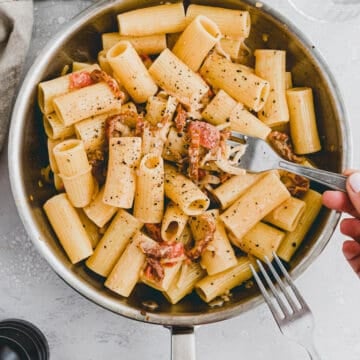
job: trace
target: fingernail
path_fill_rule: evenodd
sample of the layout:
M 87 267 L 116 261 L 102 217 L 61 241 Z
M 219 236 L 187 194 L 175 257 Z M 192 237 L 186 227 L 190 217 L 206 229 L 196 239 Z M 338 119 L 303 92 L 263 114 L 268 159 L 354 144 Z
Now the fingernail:
M 351 174 L 348 179 L 350 185 L 353 191 L 357 193 L 360 192 L 360 172 L 356 172 L 352 174 Z

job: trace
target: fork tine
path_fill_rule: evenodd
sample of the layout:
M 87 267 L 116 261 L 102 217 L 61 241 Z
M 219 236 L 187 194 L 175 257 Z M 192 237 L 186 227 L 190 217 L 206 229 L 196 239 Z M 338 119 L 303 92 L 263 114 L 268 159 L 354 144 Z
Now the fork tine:
M 306 309 L 310 309 L 309 308 L 306 302 L 295 285 L 287 271 L 281 261 L 276 254 L 277 253 L 273 253 L 274 257 L 275 260 L 279 268 L 285 277 L 287 282 L 291 288 L 300 304 L 302 308 Z
M 283 281 L 280 277 L 272 264 L 268 258 L 269 257 L 265 257 L 266 262 L 271 272 L 279 286 L 288 302 L 293 312 L 294 312 L 299 309 L 298 305 L 296 304 L 290 295 Z
M 235 131 L 231 131 L 231 137 L 235 138 L 236 139 L 243 141 L 241 142 L 246 142 L 248 138 L 248 136 Z
M 237 142 L 229 139 L 225 142 L 231 146 L 236 147 L 242 144 L 239 142 Z
M 274 285 L 272 281 L 266 271 L 260 260 L 257 260 L 257 263 L 261 272 L 265 279 L 271 291 L 283 313 L 285 317 L 289 316 L 291 314 L 290 313 L 284 302 L 281 298 L 279 292 Z
M 272 304 L 271 298 L 268 293 L 260 278 L 252 264 L 250 264 L 250 268 L 257 284 L 267 304 L 274 317 L 274 318 L 278 323 L 280 320 L 280 315 L 273 303 Z

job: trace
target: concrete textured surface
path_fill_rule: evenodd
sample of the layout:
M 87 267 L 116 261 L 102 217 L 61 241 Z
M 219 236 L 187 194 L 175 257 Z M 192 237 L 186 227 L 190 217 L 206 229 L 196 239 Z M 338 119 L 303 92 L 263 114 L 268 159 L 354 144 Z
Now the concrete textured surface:
M 104 359 L 149 360 L 153 359 L 164 360 L 170 358 L 170 333 L 163 327 L 135 322 L 109 312 L 88 301 L 66 285 L 37 253 L 25 232 L 17 213 L 10 189 L 7 166 L 7 155 L 5 150 L 0 157 L 0 318 L 24 318 L 34 323 L 42 329 L 49 341 L 52 360 L 87 360 Z M 341 247 L 344 238 L 337 229 L 325 250 L 296 282 L 312 309 L 316 319 L 316 342 L 323 359 L 332 360 L 359 360 L 360 353 L 360 281 L 352 272 L 342 256 Z M 252 311 L 233 319 L 219 323 L 196 328 L 197 356 L 198 360 L 235 359 L 252 359 L 302 360 L 308 358 L 304 350 L 281 335 L 265 305 L 261 305 Z M 360 18 L 340 23 L 321 23 L 312 21 L 301 16 L 284 0 L 267 0 L 268 4 L 276 9 L 301 29 L 324 56 L 341 90 L 349 117 L 353 140 L 353 167 L 360 168 L 360 143 L 357 139 L 360 133 L 358 88 L 360 81 Z M 92 3 L 92 1 L 34 1 L 35 22 L 33 40 L 28 58 L 28 68 L 39 51 L 57 30 L 71 17 Z

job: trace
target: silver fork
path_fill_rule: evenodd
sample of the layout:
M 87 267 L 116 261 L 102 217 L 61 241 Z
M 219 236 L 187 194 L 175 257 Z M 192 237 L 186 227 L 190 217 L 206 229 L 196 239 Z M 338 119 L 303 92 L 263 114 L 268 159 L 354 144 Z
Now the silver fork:
M 282 334 L 293 340 L 304 347 L 312 360 L 319 360 L 321 359 L 315 347 L 313 340 L 314 319 L 309 307 L 296 287 L 287 271 L 275 253 L 274 258 L 281 272 L 285 279 L 285 282 L 281 279 L 271 262 L 266 257 L 266 263 L 271 273 L 279 287 L 277 289 L 270 278 L 261 261 L 257 260 L 257 264 L 274 298 L 270 296 L 253 265 L 250 265 L 252 272 L 266 302 L 271 311 L 276 322 Z M 290 295 L 289 287 L 291 288 L 294 298 Z M 275 305 L 274 302 L 278 304 L 278 309 Z
M 226 141 L 231 147 L 235 147 L 239 145 L 239 143 L 246 145 L 244 152 L 236 165 L 251 172 L 260 172 L 272 169 L 282 169 L 308 178 L 314 181 L 325 185 L 329 188 L 346 192 L 346 181 L 347 177 L 343 175 L 319 169 L 307 167 L 282 159 L 272 148 L 267 142 L 261 139 L 232 131 L 230 139 Z

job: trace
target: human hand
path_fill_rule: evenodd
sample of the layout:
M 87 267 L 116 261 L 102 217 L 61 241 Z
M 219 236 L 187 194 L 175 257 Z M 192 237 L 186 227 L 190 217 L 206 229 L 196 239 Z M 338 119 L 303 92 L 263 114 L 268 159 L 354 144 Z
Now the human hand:
M 323 204 L 327 207 L 351 215 L 351 218 L 343 219 L 340 224 L 340 230 L 343 234 L 352 238 L 352 240 L 347 240 L 343 243 L 343 247 L 342 249 L 345 257 L 355 272 L 360 278 L 360 172 L 348 170 L 344 174 L 349 176 L 347 180 L 347 193 L 336 191 L 326 191 L 323 195 Z

